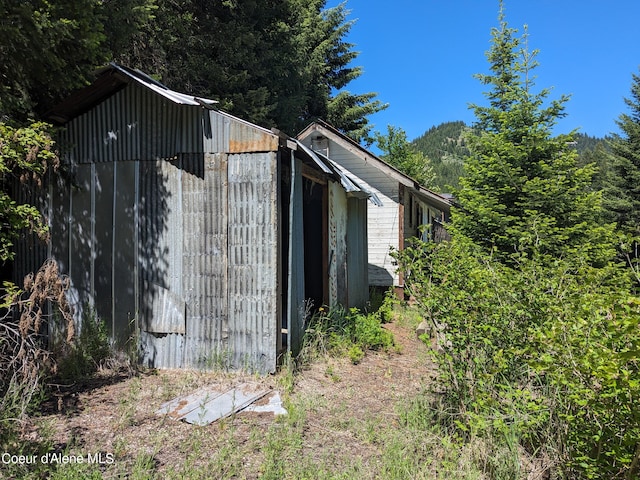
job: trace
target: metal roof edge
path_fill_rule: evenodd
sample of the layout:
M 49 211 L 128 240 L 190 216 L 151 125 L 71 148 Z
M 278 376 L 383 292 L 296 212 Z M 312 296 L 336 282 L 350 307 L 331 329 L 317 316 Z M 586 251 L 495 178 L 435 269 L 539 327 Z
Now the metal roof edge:
M 421 185 L 415 180 L 369 151 L 325 121 L 318 119 L 307 126 L 298 134 L 297 138 L 301 140 L 307 137 L 314 131 L 320 132 L 327 137 L 332 137 L 332 139 L 353 153 L 358 155 L 366 161 L 373 161 L 377 167 L 384 171 L 402 184 L 414 190 L 435 203 L 442 208 L 449 209 L 452 205 L 447 199 Z

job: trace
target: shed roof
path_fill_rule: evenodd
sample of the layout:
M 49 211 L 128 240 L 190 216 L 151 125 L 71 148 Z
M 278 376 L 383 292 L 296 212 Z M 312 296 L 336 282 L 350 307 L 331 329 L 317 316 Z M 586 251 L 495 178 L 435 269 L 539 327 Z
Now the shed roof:
M 451 203 L 447 198 L 432 191 L 421 185 L 415 180 L 375 155 L 325 121 L 319 119 L 309 125 L 297 135 L 297 139 L 303 139 L 310 135 L 313 131 L 317 131 L 323 135 L 331 138 L 347 150 L 362 158 L 400 183 L 410 188 L 420 197 L 445 211 L 449 211 Z
M 88 111 L 95 105 L 105 100 L 132 82 L 137 83 L 177 104 L 184 105 L 200 106 L 211 109 L 219 102 L 174 91 L 139 70 L 130 68 L 114 63 L 110 64 L 96 71 L 96 79 L 88 86 L 73 93 L 63 101 L 45 114 L 46 118 L 59 124 L 63 124 Z

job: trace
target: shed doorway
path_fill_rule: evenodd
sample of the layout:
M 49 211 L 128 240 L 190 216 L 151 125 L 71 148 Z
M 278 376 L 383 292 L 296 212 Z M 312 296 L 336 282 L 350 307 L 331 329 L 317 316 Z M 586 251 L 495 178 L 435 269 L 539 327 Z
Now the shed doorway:
M 305 301 L 311 302 L 312 309 L 316 310 L 328 302 L 328 274 L 327 241 L 327 185 L 315 181 L 305 176 L 303 180 L 303 232 L 304 256 Z

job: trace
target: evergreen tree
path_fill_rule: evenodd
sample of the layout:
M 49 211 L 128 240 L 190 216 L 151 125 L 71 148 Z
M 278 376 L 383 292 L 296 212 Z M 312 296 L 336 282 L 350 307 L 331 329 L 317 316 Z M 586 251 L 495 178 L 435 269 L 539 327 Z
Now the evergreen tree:
M 15 121 L 26 122 L 37 111 L 42 112 L 59 100 L 71 90 L 84 85 L 91 71 L 109 57 L 101 48 L 105 35 L 95 0 L 62 0 L 51 2 L 40 0 L 0 0 L 0 24 L 2 28 L 0 38 L 0 121 Z
M 605 196 L 605 206 L 621 230 L 636 237 L 640 237 L 640 76 L 633 74 L 632 78 L 631 97 L 626 99 L 625 102 L 631 111 L 627 114 L 621 114 L 617 122 L 623 135 L 614 135 L 610 142 L 612 157 L 610 176 L 610 184 Z
M 375 93 L 353 94 L 345 90 L 346 85 L 362 74 L 362 69 L 351 65 L 358 55 L 353 49 L 354 45 L 344 40 L 354 22 L 346 20 L 348 12 L 343 4 L 324 10 L 326 0 L 300 0 L 266 1 L 248 0 L 213 2 L 198 0 L 178 2 L 159 0 L 155 21 L 145 26 L 138 37 L 133 37 L 136 48 L 130 53 L 123 49 L 116 59 L 156 75 L 171 88 L 220 100 L 220 108 L 252 122 L 269 127 L 276 127 L 292 135 L 317 118 L 324 119 L 357 141 L 368 141 L 371 128 L 367 117 L 385 107 L 376 97 Z
M 590 188 L 595 169 L 594 165 L 578 166 L 576 151 L 571 147 L 572 135 L 552 136 L 552 128 L 558 119 L 564 116 L 564 104 L 569 99 L 565 96 L 547 103 L 549 90 L 544 89 L 535 94 L 532 71 L 536 66 L 536 51 L 526 49 L 526 36 L 516 38 L 517 31 L 507 25 L 501 3 L 499 27 L 492 29 L 492 46 L 487 55 L 492 73 L 476 77 L 491 89 L 485 94 L 489 102 L 488 106 L 472 105 L 477 121 L 474 130 L 469 134 L 467 143 L 470 153 L 465 166 L 466 176 L 460 180 L 462 187 L 457 194 L 461 207 L 455 216 L 454 226 L 487 250 L 495 250 L 502 259 L 509 262 L 514 254 L 533 253 L 555 257 L 569 256 L 578 250 L 582 251 L 595 263 L 609 259 L 612 254 L 611 241 L 613 232 L 609 225 L 600 225 L 601 203 L 599 194 Z
M 416 149 L 406 138 L 406 132 L 400 128 L 388 125 L 386 135 L 376 132 L 375 137 L 376 143 L 382 152 L 382 158 L 388 163 L 415 180 L 422 185 L 428 187 L 432 187 L 435 176 L 430 160 L 421 152 Z

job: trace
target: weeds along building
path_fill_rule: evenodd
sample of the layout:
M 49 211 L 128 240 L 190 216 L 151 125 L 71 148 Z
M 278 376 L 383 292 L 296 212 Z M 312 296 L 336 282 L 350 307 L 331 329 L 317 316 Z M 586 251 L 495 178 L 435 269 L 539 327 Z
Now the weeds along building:
M 98 72 L 94 83 L 69 97 L 47 115 L 49 120 L 64 127 L 60 140 L 66 172 L 51 182 L 45 207 L 52 231 L 48 254 L 58 262 L 61 271 L 71 278 L 70 294 L 79 322 L 89 308 L 105 321 L 116 344 L 122 347 L 134 341 L 144 365 L 163 368 L 218 366 L 266 373 L 274 371 L 282 353 L 299 350 L 308 305 L 362 306 L 368 300 L 366 216 L 369 193 L 330 162 L 296 140 L 218 111 L 214 101 L 174 92 L 139 71 L 112 64 Z M 26 266 L 34 259 L 23 259 Z

